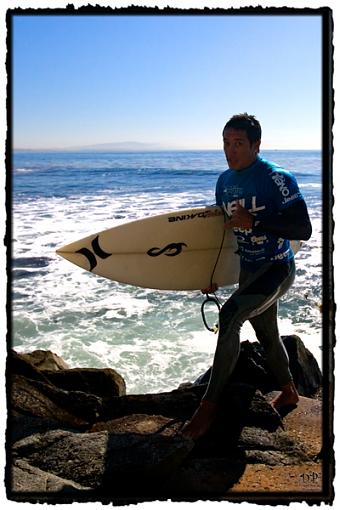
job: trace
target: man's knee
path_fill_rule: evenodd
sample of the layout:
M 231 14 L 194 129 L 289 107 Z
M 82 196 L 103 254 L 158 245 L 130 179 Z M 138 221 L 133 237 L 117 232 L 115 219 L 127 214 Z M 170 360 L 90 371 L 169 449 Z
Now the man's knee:
M 220 322 L 220 329 L 227 327 L 232 321 L 236 319 L 238 312 L 239 308 L 234 298 L 232 296 L 221 308 L 219 316 Z

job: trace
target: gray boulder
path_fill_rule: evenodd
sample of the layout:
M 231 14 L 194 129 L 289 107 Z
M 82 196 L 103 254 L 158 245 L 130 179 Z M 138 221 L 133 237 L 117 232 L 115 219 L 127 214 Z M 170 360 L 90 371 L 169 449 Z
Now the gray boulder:
M 40 494 L 40 498 L 43 493 L 49 494 L 53 493 L 59 497 L 63 495 L 71 495 L 75 496 L 89 490 L 89 488 L 80 485 L 70 480 L 66 480 L 33 466 L 22 460 L 19 459 L 14 461 L 11 471 L 12 490 L 19 494 L 35 494 Z
M 48 379 L 50 383 L 61 389 L 68 391 L 80 391 L 84 393 L 96 395 L 102 399 L 108 399 L 117 396 L 121 396 L 126 394 L 126 385 L 122 376 L 115 370 L 108 368 L 99 369 L 85 368 L 73 368 L 73 369 L 53 371 L 49 370 L 44 370 L 43 374 Z
M 68 427 L 77 428 L 83 428 L 88 426 L 88 422 L 82 418 L 65 409 L 62 404 L 58 404 L 40 390 L 42 389 L 35 386 L 35 382 L 19 375 L 12 375 L 11 386 L 11 409 L 23 415 L 29 415 L 55 421 Z
M 59 356 L 51 351 L 40 350 L 36 350 L 30 353 L 26 353 L 18 354 L 22 359 L 32 365 L 36 368 L 40 370 L 51 370 L 55 371 L 69 369 L 69 365 Z
M 194 444 L 191 440 L 186 439 L 175 430 L 165 429 L 158 433 L 144 434 L 129 432 L 123 432 L 116 434 L 103 431 L 88 433 L 75 433 L 61 430 L 57 430 L 41 434 L 36 434 L 21 440 L 14 444 L 12 452 L 14 459 L 21 459 L 33 466 L 66 480 L 71 480 L 82 486 L 89 487 L 102 493 L 125 497 L 144 495 L 151 491 L 157 490 L 157 486 L 161 483 L 182 464 L 185 459 L 193 448 Z
M 301 339 L 296 335 L 282 336 L 290 361 L 290 369 L 298 391 L 301 396 L 312 397 L 320 388 L 322 383 L 322 375 L 316 360 L 310 351 L 305 346 Z
M 215 422 L 207 434 L 195 443 L 181 436 L 181 426 L 192 416 L 207 388 L 207 380 L 201 379 L 200 384 L 186 384 L 173 391 L 146 395 L 126 395 L 124 379 L 112 369 L 64 369 L 62 361 L 42 369 L 39 361 L 32 363 L 27 356 L 14 353 L 8 361 L 7 369 L 10 400 L 7 435 L 8 463 L 6 474 L 10 498 L 22 501 L 67 501 L 80 500 L 128 503 L 162 498 L 225 498 L 228 491 L 242 478 L 247 476 L 246 466 L 252 464 L 273 469 L 296 465 L 309 465 L 320 450 L 321 439 L 321 403 L 302 396 L 296 409 L 281 417 L 269 403 L 275 391 L 275 382 L 265 366 L 265 358 L 257 345 L 243 342 L 238 368 L 224 392 Z M 296 367 L 291 360 L 292 371 L 300 392 L 313 392 L 315 388 L 320 389 L 321 380 L 315 360 L 310 356 L 297 336 L 285 341 L 290 358 L 297 361 Z M 38 359 L 46 359 L 40 352 Z
M 239 382 L 252 385 L 259 389 L 264 394 L 280 389 L 274 374 L 270 372 L 266 359 L 265 352 L 259 342 L 242 341 L 241 344 L 239 357 L 233 373 L 230 382 Z M 322 375 L 319 367 L 313 355 L 305 346 L 301 339 L 295 335 L 282 336 L 282 340 L 286 348 L 289 359 L 291 373 L 298 391 L 301 396 L 311 397 L 315 395 L 320 388 L 322 381 Z M 198 377 L 194 383 L 199 385 L 208 383 L 210 377 L 211 367 L 205 373 Z

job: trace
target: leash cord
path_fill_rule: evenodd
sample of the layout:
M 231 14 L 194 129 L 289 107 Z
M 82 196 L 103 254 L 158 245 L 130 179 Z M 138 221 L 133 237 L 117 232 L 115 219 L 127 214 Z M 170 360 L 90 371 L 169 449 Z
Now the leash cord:
M 210 332 L 217 333 L 218 329 L 218 324 L 216 324 L 212 327 L 209 326 L 206 319 L 205 312 L 205 307 L 207 303 L 212 302 L 217 306 L 219 312 L 221 307 L 220 303 L 218 299 L 214 293 L 214 297 L 209 295 L 210 294 L 206 294 L 206 298 L 203 302 L 201 306 L 201 313 L 203 322 L 205 326 Z
M 205 305 L 209 302 L 214 302 L 218 308 L 218 312 L 220 311 L 221 305 L 217 297 L 214 292 L 214 297 L 210 296 L 207 292 L 206 297 L 201 306 L 201 313 L 203 322 L 205 326 L 208 330 L 212 332 L 217 333 L 218 329 L 218 324 L 215 324 L 214 327 L 209 327 L 209 326 L 206 320 L 205 313 Z M 223 233 L 221 242 L 217 257 L 211 274 L 210 283 L 211 288 L 213 284 L 213 280 L 217 265 L 218 264 L 223 247 L 225 238 L 225 228 L 223 228 Z M 224 217 L 225 221 L 230 218 L 227 212 L 224 202 L 221 207 Z

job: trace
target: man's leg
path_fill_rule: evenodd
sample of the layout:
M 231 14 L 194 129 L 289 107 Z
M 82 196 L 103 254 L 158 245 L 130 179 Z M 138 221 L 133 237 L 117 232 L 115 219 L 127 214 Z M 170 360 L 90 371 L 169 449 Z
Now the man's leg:
M 194 415 L 189 424 L 184 427 L 183 432 L 186 436 L 196 439 L 201 436 L 207 431 L 214 419 L 218 402 L 238 359 L 240 344 L 239 335 L 241 327 L 244 321 L 266 310 L 288 289 L 294 278 L 294 265 L 281 264 L 277 265 L 269 264 L 264 266 L 243 283 L 223 306 L 220 313 L 220 330 L 209 384 L 200 406 Z
M 277 310 L 276 305 L 278 298 L 286 292 L 294 280 L 295 272 L 295 267 L 293 262 L 292 264 L 267 264 L 258 271 L 252 274 L 244 281 L 241 275 L 239 289 L 233 294 L 223 306 L 220 313 L 220 329 L 210 380 L 204 398 L 212 402 L 217 402 L 234 368 L 238 358 L 240 346 L 240 329 L 245 320 L 250 319 L 262 314 L 274 305 L 268 315 L 272 318 L 268 328 L 274 327 L 277 339 L 280 339 L 275 316 L 272 315 Z M 263 321 L 263 332 L 267 326 Z M 276 347 L 280 348 L 280 342 Z M 267 339 L 269 337 L 264 333 Z
M 289 368 L 289 358 L 286 350 L 279 333 L 277 319 L 277 313 L 278 303 L 276 302 L 268 309 L 260 315 L 250 319 L 250 321 L 256 333 L 258 339 L 265 351 L 268 365 L 273 375 L 275 376 L 282 391 L 272 402 L 273 406 L 278 409 L 288 405 L 295 405 L 299 399 L 298 393 L 294 384 L 292 375 Z

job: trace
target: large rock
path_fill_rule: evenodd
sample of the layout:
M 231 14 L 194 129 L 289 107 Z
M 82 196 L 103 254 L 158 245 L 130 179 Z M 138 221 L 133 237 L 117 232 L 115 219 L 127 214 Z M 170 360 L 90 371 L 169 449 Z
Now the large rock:
M 246 427 L 255 427 L 264 431 L 266 434 L 283 428 L 283 423 L 281 417 L 273 408 L 261 393 L 253 387 L 248 385 L 234 384 L 229 386 L 228 391 L 225 393 L 215 421 L 207 433 L 196 443 L 195 450 L 196 454 L 202 457 L 208 458 L 213 457 L 217 458 L 222 456 L 226 459 L 230 459 L 230 454 L 235 451 L 238 447 L 242 431 Z
M 102 406 L 102 402 L 100 398 L 94 395 L 76 391 L 66 391 L 47 383 L 31 380 L 21 376 L 13 375 L 11 393 L 13 409 L 19 412 L 31 412 L 33 416 L 52 417 L 63 423 L 65 419 L 65 412 L 70 415 L 77 417 L 84 423 L 91 423 L 97 420 L 100 415 Z M 52 402 L 53 412 L 47 411 Z M 64 424 L 70 425 L 68 422 Z
M 283 419 L 284 432 L 289 436 L 294 444 L 301 444 L 303 448 L 312 460 L 319 457 L 323 448 L 327 448 L 324 440 L 323 431 L 325 423 L 322 419 L 326 415 L 322 400 L 308 398 L 304 397 L 300 397 L 298 405 L 287 414 Z M 268 395 L 269 399 L 275 397 L 277 392 L 273 392 Z M 331 451 L 326 451 L 329 462 L 332 455 Z
M 298 405 L 283 418 L 284 430 L 269 434 L 257 429 L 245 427 L 242 432 L 240 439 L 240 447 L 244 448 L 247 463 L 245 471 L 237 483 L 229 491 L 233 493 L 237 491 L 241 495 L 249 491 L 260 493 L 267 492 L 277 494 L 280 499 L 283 494 L 290 493 L 290 503 L 294 498 L 294 494 L 303 492 L 306 499 L 310 504 L 314 494 L 323 494 L 326 501 L 332 501 L 332 494 L 331 484 L 334 477 L 334 463 L 332 459 L 332 448 L 323 436 L 323 423 L 322 401 L 301 396 Z M 327 450 L 325 461 L 320 461 L 320 452 L 322 447 Z M 274 397 L 277 392 L 271 392 L 270 398 Z M 320 500 L 314 504 L 320 504 Z
M 194 412 L 197 407 L 207 386 L 202 386 L 193 386 L 186 388 L 165 392 L 149 394 L 143 394 L 127 395 L 119 397 L 115 397 L 105 402 L 106 407 L 105 412 L 106 419 L 112 419 L 133 414 L 146 414 L 161 415 L 174 418 L 178 418 L 184 420 L 189 418 Z
M 248 470 L 248 466 L 257 466 L 262 474 L 264 468 L 272 470 L 299 466 L 303 469 L 314 469 L 316 457 L 320 459 L 322 438 L 321 401 L 301 397 L 296 409 L 281 418 L 269 403 L 276 392 L 274 383 L 266 371 L 264 356 L 256 346 L 244 341 L 240 360 L 241 366 L 227 386 L 222 397 L 218 415 L 208 434 L 195 443 L 181 436 L 181 427 L 193 414 L 206 390 L 207 382 L 185 385 L 174 391 L 143 395 L 125 395 L 125 388 L 114 370 L 70 369 L 39 369 L 25 357 L 14 353 L 7 366 L 11 402 L 7 435 L 7 447 L 14 442 L 7 459 L 13 463 L 7 469 L 7 485 L 11 487 L 10 496 L 14 499 L 34 502 L 42 500 L 53 501 L 57 496 L 68 500 L 97 500 L 122 502 L 162 498 L 225 498 L 234 487 L 244 487 L 242 480 L 257 471 Z M 299 391 L 311 391 L 318 383 L 318 371 L 297 338 L 290 336 L 292 345 L 286 347 L 298 361 L 297 367 L 304 367 L 303 375 L 308 374 Z M 304 379 L 297 368 L 292 369 L 297 380 Z
M 62 428 L 68 430 L 74 431 L 79 430 L 79 426 L 73 428 L 72 424 L 68 425 L 57 420 L 54 416 L 50 415 L 50 417 L 32 415 L 30 410 L 27 414 L 23 409 L 23 412 L 19 412 L 12 408 L 8 418 L 8 425 L 6 437 L 7 441 L 7 447 L 9 448 L 11 444 L 25 437 L 38 433 L 48 432 L 48 431 Z M 86 422 L 81 424 L 83 429 L 88 427 Z
M 101 369 L 79 368 L 72 369 L 55 371 L 44 370 L 44 375 L 51 383 L 59 388 L 70 391 L 79 391 L 101 397 L 103 399 L 107 399 L 116 396 L 121 396 L 126 394 L 126 385 L 122 376 L 115 370 L 108 368 Z
M 157 433 L 166 428 L 176 424 L 178 420 L 173 420 L 170 418 L 159 416 L 144 414 L 140 414 L 136 415 L 131 415 L 104 422 L 97 423 L 91 428 L 90 432 L 94 432 L 105 431 L 116 434 L 123 433 L 132 433 L 144 435 Z
M 13 410 L 17 413 L 17 417 L 12 416 L 12 440 L 16 440 L 33 431 L 41 432 L 45 430 L 48 422 L 54 421 L 53 429 L 57 428 L 76 429 L 83 431 L 99 421 L 106 421 L 135 414 L 160 415 L 184 422 L 192 417 L 206 389 L 206 385 L 185 387 L 170 392 L 142 395 L 127 395 L 112 397 L 110 387 L 106 394 L 99 384 L 96 393 L 101 393 L 103 397 L 83 391 L 60 388 L 50 382 L 50 373 L 45 371 L 43 375 L 33 367 L 26 366 L 20 371 L 28 374 L 35 379 L 13 374 L 11 396 Z M 280 426 L 280 417 L 254 387 L 238 383 L 229 385 L 225 392 L 218 422 L 222 430 L 228 430 L 235 441 L 244 424 L 260 426 L 271 430 Z M 100 379 L 98 372 L 89 370 L 84 372 L 91 375 L 86 381 L 77 371 L 61 371 L 54 373 L 61 377 L 51 378 L 55 382 L 60 382 L 66 388 L 72 388 L 71 382 L 75 380 L 75 387 L 86 391 L 88 382 L 91 378 Z M 111 372 L 103 373 L 103 380 L 111 380 Z M 30 424 L 29 416 L 34 418 Z
M 9 422 L 9 440 L 16 440 L 25 436 L 31 431 L 43 432 L 49 423 L 53 429 L 62 427 L 83 430 L 104 417 L 103 413 L 107 407 L 104 403 L 106 399 L 125 394 L 125 383 L 122 377 L 115 371 L 111 369 L 64 369 L 62 361 L 58 360 L 59 367 L 57 371 L 38 369 L 33 362 L 38 352 L 37 360 L 45 359 L 41 351 L 34 351 L 32 356 L 13 352 L 9 357 L 7 367 L 12 412 Z
M 256 473 L 266 473 L 266 469 L 271 471 L 272 484 L 277 469 L 276 485 L 282 492 L 290 490 L 289 477 L 287 481 L 282 480 L 282 468 L 292 469 L 299 467 L 299 473 L 319 473 L 320 465 L 314 462 L 315 454 L 320 451 L 322 443 L 322 411 L 320 402 L 312 399 L 301 397 L 299 403 L 295 409 L 284 417 L 284 429 L 280 428 L 272 432 L 253 426 L 247 426 L 243 427 L 237 442 L 232 448 L 226 448 L 227 439 L 213 434 L 207 436 L 197 444 L 192 454 L 168 481 L 164 490 L 164 494 L 178 497 L 193 498 L 217 497 L 228 498 L 228 493 L 235 487 L 243 486 L 243 493 L 251 490 L 252 484 L 257 482 Z M 257 490 L 263 492 L 265 486 L 262 481 L 262 485 L 257 483 Z M 253 477 L 249 473 L 248 466 L 255 466 Z M 225 430 L 225 437 L 229 432 Z M 317 486 L 321 488 L 319 482 Z
M 272 465 L 302 464 L 309 461 L 310 457 L 306 451 L 304 445 L 293 440 L 287 432 L 283 430 L 279 430 L 271 433 L 255 427 L 244 427 L 241 433 L 238 445 L 245 453 L 247 463 L 254 463 Z
M 184 422 L 192 417 L 206 389 L 206 385 L 200 385 L 180 388 L 171 392 L 142 395 L 128 395 L 117 398 L 111 400 L 105 414 L 108 420 L 133 414 L 152 414 L 175 418 Z M 222 427 L 235 428 L 239 430 L 240 426 L 247 424 L 262 426 L 269 430 L 274 430 L 281 425 L 281 420 L 278 414 L 254 386 L 237 383 L 228 385 L 224 394 L 218 419 L 218 423 L 222 422 Z
M 9 374 L 19 374 L 33 380 L 49 383 L 61 389 L 72 391 L 80 391 L 84 393 L 93 394 L 103 398 L 109 398 L 115 396 L 120 396 L 126 394 L 126 385 L 122 376 L 116 371 L 110 368 L 98 369 L 84 368 L 68 368 L 61 358 L 56 359 L 54 354 L 47 350 L 46 357 L 43 356 L 44 351 L 34 351 L 28 354 L 20 354 L 12 351 L 8 359 L 8 370 Z
M 193 458 L 186 461 L 180 468 L 166 483 L 162 489 L 164 495 L 179 498 L 206 498 L 226 496 L 228 491 L 243 475 L 246 465 L 244 455 L 241 453 L 237 455 L 230 455 L 226 457 Z
M 66 480 L 52 474 L 30 465 L 26 462 L 22 460 L 15 460 L 11 470 L 11 479 L 12 483 L 11 490 L 16 493 L 45 494 L 43 493 L 49 494 L 54 493 L 60 497 L 60 495 L 67 495 L 78 496 L 84 491 L 88 491 L 90 488 L 82 486 L 70 480 Z
M 312 397 L 319 389 L 322 383 L 322 375 L 317 363 L 313 355 L 305 346 L 301 339 L 297 335 L 282 336 L 290 361 L 290 369 L 298 391 L 301 396 Z
M 45 472 L 49 472 L 63 479 L 70 480 L 82 486 L 88 487 L 106 494 L 121 496 L 139 496 L 157 490 L 157 484 L 161 483 L 181 465 L 192 449 L 194 445 L 193 441 L 186 439 L 171 428 L 163 428 L 159 433 L 145 434 L 127 432 L 115 434 L 104 431 L 88 433 L 75 433 L 59 430 L 46 433 L 33 435 L 18 442 L 13 447 L 13 459 L 21 459 Z
M 14 351 L 11 351 L 8 357 L 7 362 L 7 375 L 9 382 L 14 375 L 19 375 L 34 381 L 39 381 L 47 383 L 49 382 L 44 373 L 34 366 L 34 364 L 29 361 L 29 355 L 23 354 L 19 354 Z
M 230 382 L 240 382 L 252 385 L 259 389 L 262 393 L 266 393 L 280 389 L 274 375 L 270 371 L 266 359 L 264 350 L 259 342 L 242 341 L 241 344 L 239 357 L 233 373 Z M 322 375 L 317 363 L 313 355 L 304 345 L 300 338 L 295 335 L 281 337 L 286 348 L 289 357 L 290 369 L 296 386 L 300 395 L 309 397 L 314 396 L 319 389 L 322 383 Z M 196 380 L 194 384 L 203 384 L 208 382 L 211 374 L 211 368 L 209 368 L 206 373 L 202 375 Z
M 51 370 L 55 371 L 60 370 L 65 370 L 70 368 L 68 364 L 58 355 L 50 351 L 40 350 L 36 350 L 30 353 L 26 353 L 18 354 L 22 359 L 32 365 L 36 368 L 40 370 Z
M 20 375 L 13 375 L 11 383 L 11 409 L 23 415 L 44 418 L 50 420 L 56 421 L 61 425 L 73 428 L 84 428 L 88 426 L 88 422 L 82 418 L 65 409 L 62 405 L 58 405 L 42 392 L 34 386 L 34 382 Z

